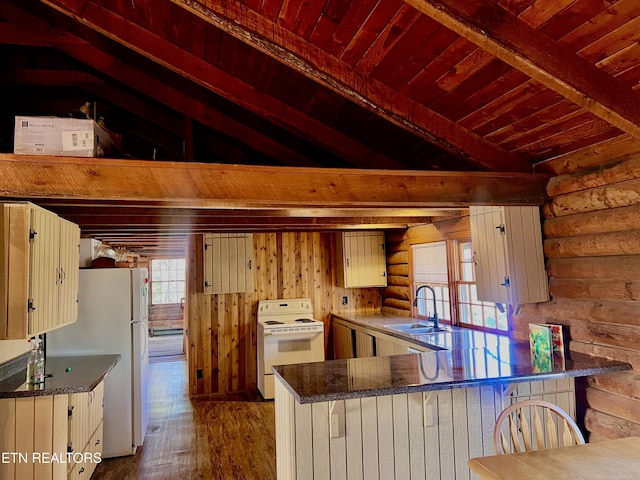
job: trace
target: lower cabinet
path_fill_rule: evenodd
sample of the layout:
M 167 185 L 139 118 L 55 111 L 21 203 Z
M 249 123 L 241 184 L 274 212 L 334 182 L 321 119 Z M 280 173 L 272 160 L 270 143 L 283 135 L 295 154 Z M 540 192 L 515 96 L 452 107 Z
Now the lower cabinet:
M 93 391 L 84 393 L 0 399 L 0 450 L 2 457 L 0 464 L 0 479 L 41 480 L 89 479 L 97 464 L 101 461 L 102 443 L 102 421 L 104 384 L 102 381 Z
M 429 351 L 430 349 L 377 331 L 371 330 L 341 319 L 333 317 L 332 322 L 332 327 L 334 354 L 334 359 L 359 358 L 377 356 L 383 356 L 403 354 L 418 351 Z
M 89 479 L 101 457 L 102 449 L 102 426 L 104 391 L 104 382 L 101 382 L 93 391 L 73 394 L 69 394 L 69 408 L 68 412 L 69 432 L 67 451 L 73 454 L 72 461 L 69 465 L 69 480 L 76 479 Z
M 332 323 L 333 344 L 334 350 L 334 359 L 346 359 L 356 357 L 355 353 L 353 331 L 350 327 L 334 319 Z
M 88 480 L 93 473 L 96 467 L 98 459 L 101 459 L 102 454 L 103 424 L 101 421 L 96 430 L 85 447 L 82 453 L 83 462 L 73 463 L 68 475 L 68 480 Z

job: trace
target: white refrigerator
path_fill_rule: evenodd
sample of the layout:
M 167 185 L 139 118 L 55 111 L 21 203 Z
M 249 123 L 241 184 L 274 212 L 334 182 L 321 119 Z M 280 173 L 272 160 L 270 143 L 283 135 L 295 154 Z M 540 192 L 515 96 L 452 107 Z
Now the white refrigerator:
M 148 270 L 144 268 L 131 269 L 119 268 L 80 269 L 79 304 L 78 322 L 48 333 L 46 337 L 46 355 L 114 354 L 118 353 L 123 357 L 105 379 L 103 457 L 108 458 L 135 454 L 137 446 L 142 446 L 149 419 L 148 334 Z

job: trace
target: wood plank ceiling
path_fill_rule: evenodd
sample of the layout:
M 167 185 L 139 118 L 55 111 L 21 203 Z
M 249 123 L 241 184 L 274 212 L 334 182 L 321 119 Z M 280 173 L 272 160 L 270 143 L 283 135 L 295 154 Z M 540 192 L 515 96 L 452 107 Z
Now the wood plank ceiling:
M 302 3 L 279 0 L 109 0 L 5 0 L 0 3 L 0 102 L 0 152 L 11 152 L 14 115 L 82 116 L 78 108 L 86 102 L 120 140 L 119 174 L 141 182 L 149 193 L 130 196 L 82 191 L 83 165 L 49 159 L 49 165 L 31 164 L 31 175 L 65 176 L 67 183 L 35 180 L 37 190 L 14 180 L 29 171 L 8 154 L 1 157 L 0 195 L 9 198 L 34 198 L 82 226 L 84 233 L 149 252 L 180 246 L 185 234 L 193 231 L 368 228 L 392 228 L 431 221 L 434 216 L 455 214 L 459 207 L 484 200 L 482 177 L 467 172 L 506 173 L 490 190 L 503 203 L 541 203 L 548 173 L 559 173 L 575 162 L 586 165 L 640 151 L 640 4 L 635 0 L 360 0 L 310 0 Z M 290 169 L 297 174 L 294 183 L 271 183 L 267 188 L 244 173 L 238 195 L 221 198 L 177 181 L 182 176 L 151 178 L 126 162 L 131 159 L 192 165 L 220 164 L 219 176 L 243 174 L 237 164 Z M 376 196 L 335 188 L 341 173 L 360 175 L 364 185 L 391 185 Z M 305 188 L 304 176 L 315 176 L 313 196 Z M 459 172 L 445 181 L 426 172 Z M 406 170 L 403 183 L 389 173 Z M 268 193 L 273 188 L 283 188 L 282 199 Z M 184 189 L 184 198 L 162 192 Z M 406 198 L 393 191 L 406 188 Z

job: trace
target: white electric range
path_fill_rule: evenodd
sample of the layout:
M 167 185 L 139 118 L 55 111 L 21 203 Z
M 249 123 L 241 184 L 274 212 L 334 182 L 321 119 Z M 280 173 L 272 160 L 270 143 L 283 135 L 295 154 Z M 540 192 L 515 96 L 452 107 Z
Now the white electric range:
M 259 391 L 265 399 L 273 399 L 274 393 L 272 366 L 278 365 L 324 361 L 324 323 L 313 318 L 313 305 L 309 298 L 292 299 L 263 300 L 258 302 L 257 322 L 257 342 L 258 354 L 257 358 L 258 368 L 257 376 Z

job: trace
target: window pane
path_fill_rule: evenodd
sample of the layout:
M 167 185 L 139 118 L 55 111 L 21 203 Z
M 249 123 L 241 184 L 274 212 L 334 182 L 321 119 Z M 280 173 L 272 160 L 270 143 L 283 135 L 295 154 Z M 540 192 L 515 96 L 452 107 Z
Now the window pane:
M 151 263 L 151 276 L 152 304 L 157 304 L 180 303 L 185 294 L 186 264 L 185 259 L 154 259 Z
M 474 281 L 474 275 L 473 264 L 469 263 L 466 263 L 461 266 L 462 272 L 462 276 L 461 280 L 466 281 Z
M 469 286 L 468 284 L 459 284 L 459 301 L 462 302 L 468 303 L 470 301 Z
M 471 262 L 472 260 L 472 255 L 471 242 L 462 242 L 460 244 L 461 258 L 462 262 Z

